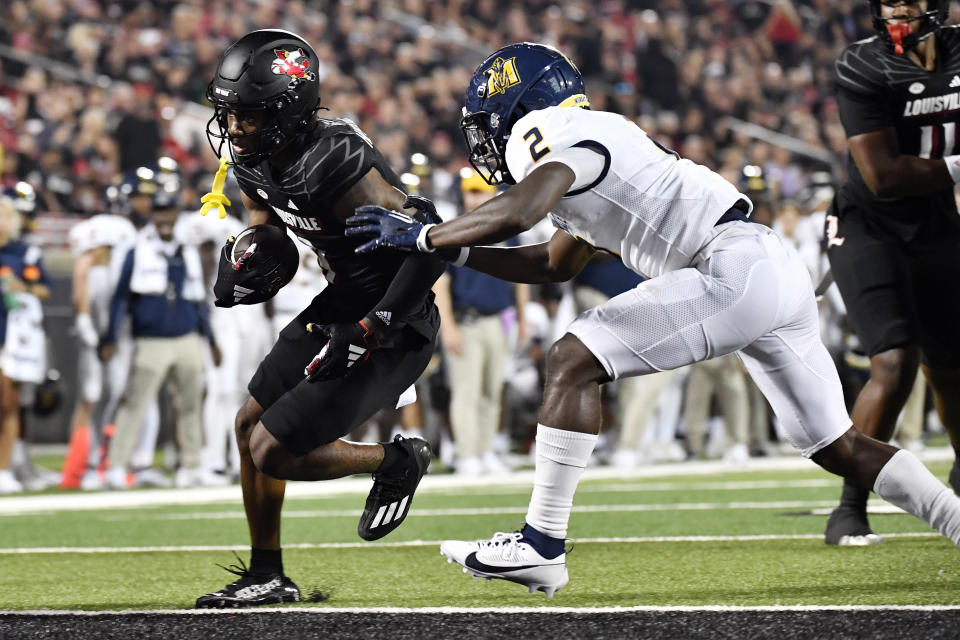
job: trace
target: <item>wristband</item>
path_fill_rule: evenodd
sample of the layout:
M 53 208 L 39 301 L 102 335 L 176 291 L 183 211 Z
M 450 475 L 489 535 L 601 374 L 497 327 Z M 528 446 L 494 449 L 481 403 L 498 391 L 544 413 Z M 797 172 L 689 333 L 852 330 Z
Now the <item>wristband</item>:
M 469 256 L 470 251 L 470 247 L 462 247 L 458 256 L 455 260 L 450 263 L 453 267 L 462 267 L 466 263 Z
M 950 156 L 945 156 L 943 159 L 946 164 L 947 169 L 952 179 L 955 184 L 960 183 L 960 155 L 952 155 Z
M 422 227 L 416 241 L 416 246 L 419 251 L 425 253 L 433 253 L 436 249 L 430 245 L 427 235 L 430 229 L 437 225 L 433 224 L 427 224 Z

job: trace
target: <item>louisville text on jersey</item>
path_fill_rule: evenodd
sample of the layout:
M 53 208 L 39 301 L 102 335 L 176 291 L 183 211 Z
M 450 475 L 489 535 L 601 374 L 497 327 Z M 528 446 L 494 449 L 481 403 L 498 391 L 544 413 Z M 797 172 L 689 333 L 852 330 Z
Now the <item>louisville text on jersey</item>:
M 274 205 L 270 205 L 272 208 L 285 224 L 296 229 L 311 231 L 320 231 L 323 229 L 319 219 L 310 217 L 298 216 L 291 213 Z
M 903 116 L 908 117 L 926 115 L 933 113 L 953 111 L 960 110 L 960 92 L 953 93 L 939 96 L 920 98 L 908 101 L 905 105 Z

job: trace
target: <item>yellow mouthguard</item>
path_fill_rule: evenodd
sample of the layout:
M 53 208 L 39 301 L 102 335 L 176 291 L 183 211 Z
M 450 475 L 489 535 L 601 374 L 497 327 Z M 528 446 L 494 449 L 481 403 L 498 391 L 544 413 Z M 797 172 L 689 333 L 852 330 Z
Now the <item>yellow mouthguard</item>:
M 225 157 L 220 157 L 219 166 L 214 179 L 211 191 L 201 198 L 201 202 L 204 203 L 199 213 L 204 216 L 212 209 L 216 209 L 221 219 L 226 217 L 225 205 L 230 206 L 231 202 L 223 192 L 228 169 L 228 159 Z

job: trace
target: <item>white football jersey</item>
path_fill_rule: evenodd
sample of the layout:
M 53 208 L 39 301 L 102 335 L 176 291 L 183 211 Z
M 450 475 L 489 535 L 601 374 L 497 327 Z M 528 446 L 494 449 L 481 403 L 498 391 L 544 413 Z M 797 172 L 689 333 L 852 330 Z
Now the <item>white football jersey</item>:
M 734 186 L 710 169 L 679 157 L 655 141 L 631 121 L 619 114 L 568 107 L 551 107 L 530 112 L 515 123 L 506 146 L 506 164 L 517 183 L 540 165 L 554 160 L 563 162 L 563 152 L 574 147 L 594 150 L 604 158 L 603 172 L 589 183 L 571 191 L 550 212 L 554 225 L 594 246 L 619 255 L 626 266 L 645 277 L 652 277 L 689 266 L 694 257 L 710 238 L 716 221 L 740 199 L 749 202 Z
M 78 256 L 93 249 L 104 246 L 114 247 L 120 245 L 132 243 L 137 231 L 127 218 L 110 214 L 99 214 L 75 224 L 69 231 L 69 240 L 71 251 L 74 255 Z

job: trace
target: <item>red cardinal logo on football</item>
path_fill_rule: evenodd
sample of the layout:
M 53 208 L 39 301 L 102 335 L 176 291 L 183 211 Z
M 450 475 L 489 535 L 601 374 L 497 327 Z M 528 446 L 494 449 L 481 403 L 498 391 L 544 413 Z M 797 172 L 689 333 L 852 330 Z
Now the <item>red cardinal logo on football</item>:
M 313 74 L 308 71 L 310 62 L 303 50 L 299 49 L 292 51 L 278 49 L 273 51 L 277 57 L 272 61 L 271 70 L 274 74 L 281 75 L 286 75 L 297 78 L 313 79 Z

